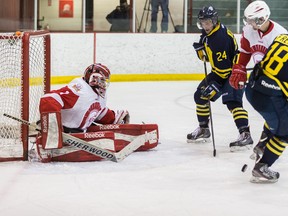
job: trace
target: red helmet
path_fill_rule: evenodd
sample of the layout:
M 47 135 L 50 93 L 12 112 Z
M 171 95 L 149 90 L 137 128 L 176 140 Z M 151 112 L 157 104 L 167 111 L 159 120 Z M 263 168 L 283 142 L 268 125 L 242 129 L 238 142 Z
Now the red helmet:
M 110 81 L 110 70 L 105 66 L 99 63 L 95 63 L 87 67 L 84 73 L 83 79 L 89 84 L 96 93 L 103 97 L 105 96 L 106 90 L 108 88 Z
M 106 66 L 101 64 L 102 63 L 96 63 L 92 64 L 85 69 L 84 74 L 84 78 L 87 83 L 89 83 L 89 80 L 92 73 L 99 73 L 107 79 L 110 80 L 110 71 Z

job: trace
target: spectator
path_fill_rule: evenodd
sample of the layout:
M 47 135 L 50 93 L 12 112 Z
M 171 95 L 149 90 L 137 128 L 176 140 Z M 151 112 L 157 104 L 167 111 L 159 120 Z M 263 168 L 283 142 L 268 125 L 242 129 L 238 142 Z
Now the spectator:
M 160 5 L 162 12 L 161 31 L 163 33 L 164 33 L 168 31 L 168 22 L 169 10 L 168 6 L 169 4 L 169 0 L 152 0 L 150 1 L 152 9 L 151 18 L 151 25 L 150 32 L 154 32 L 153 33 L 157 32 L 157 19 L 159 8 Z
M 120 6 L 118 6 L 110 13 L 106 16 L 106 20 L 111 24 L 110 32 L 129 32 L 130 30 L 130 5 L 128 5 L 127 0 L 120 0 Z

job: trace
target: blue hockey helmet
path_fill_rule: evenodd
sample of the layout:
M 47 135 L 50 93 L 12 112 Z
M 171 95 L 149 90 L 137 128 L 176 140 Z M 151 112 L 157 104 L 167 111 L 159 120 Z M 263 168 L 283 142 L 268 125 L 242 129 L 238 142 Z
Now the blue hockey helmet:
M 199 11 L 197 19 L 197 25 L 199 29 L 202 29 L 201 22 L 201 20 L 205 20 L 210 19 L 212 22 L 214 26 L 218 23 L 218 13 L 214 7 L 212 6 L 205 6 Z

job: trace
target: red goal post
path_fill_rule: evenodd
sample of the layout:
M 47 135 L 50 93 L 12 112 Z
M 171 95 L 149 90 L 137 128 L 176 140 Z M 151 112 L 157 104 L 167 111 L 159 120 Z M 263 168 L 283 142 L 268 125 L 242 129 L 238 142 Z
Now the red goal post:
M 50 90 L 50 35 L 48 31 L 28 31 L 26 32 L 0 33 L 0 115 L 0 161 L 28 160 L 29 136 L 29 130 L 28 126 L 8 118 L 3 115 L 5 113 L 30 122 L 35 122 L 40 119 L 38 110 L 40 97 L 46 92 Z

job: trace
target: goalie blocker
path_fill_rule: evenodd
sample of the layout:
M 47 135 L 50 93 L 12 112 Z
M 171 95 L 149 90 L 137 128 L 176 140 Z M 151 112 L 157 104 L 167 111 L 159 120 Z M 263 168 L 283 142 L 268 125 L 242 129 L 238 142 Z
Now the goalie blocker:
M 118 152 L 120 151 L 138 137 L 144 134 L 152 134 L 149 138 L 141 143 L 141 146 L 135 151 L 146 151 L 150 149 L 155 148 L 158 144 L 159 137 L 158 126 L 157 124 L 111 124 L 107 125 L 95 125 L 89 127 L 86 133 L 71 133 L 71 135 L 88 142 L 96 147 L 100 147 L 104 149 L 109 150 L 112 152 Z M 49 149 L 45 149 L 41 142 L 43 140 L 42 136 L 38 136 L 36 140 L 36 152 L 32 150 L 29 155 L 30 160 L 38 160 L 42 162 L 49 162 L 53 161 L 70 162 L 98 161 L 103 160 L 103 158 L 79 149 L 65 143 L 56 143 L 59 148 Z

